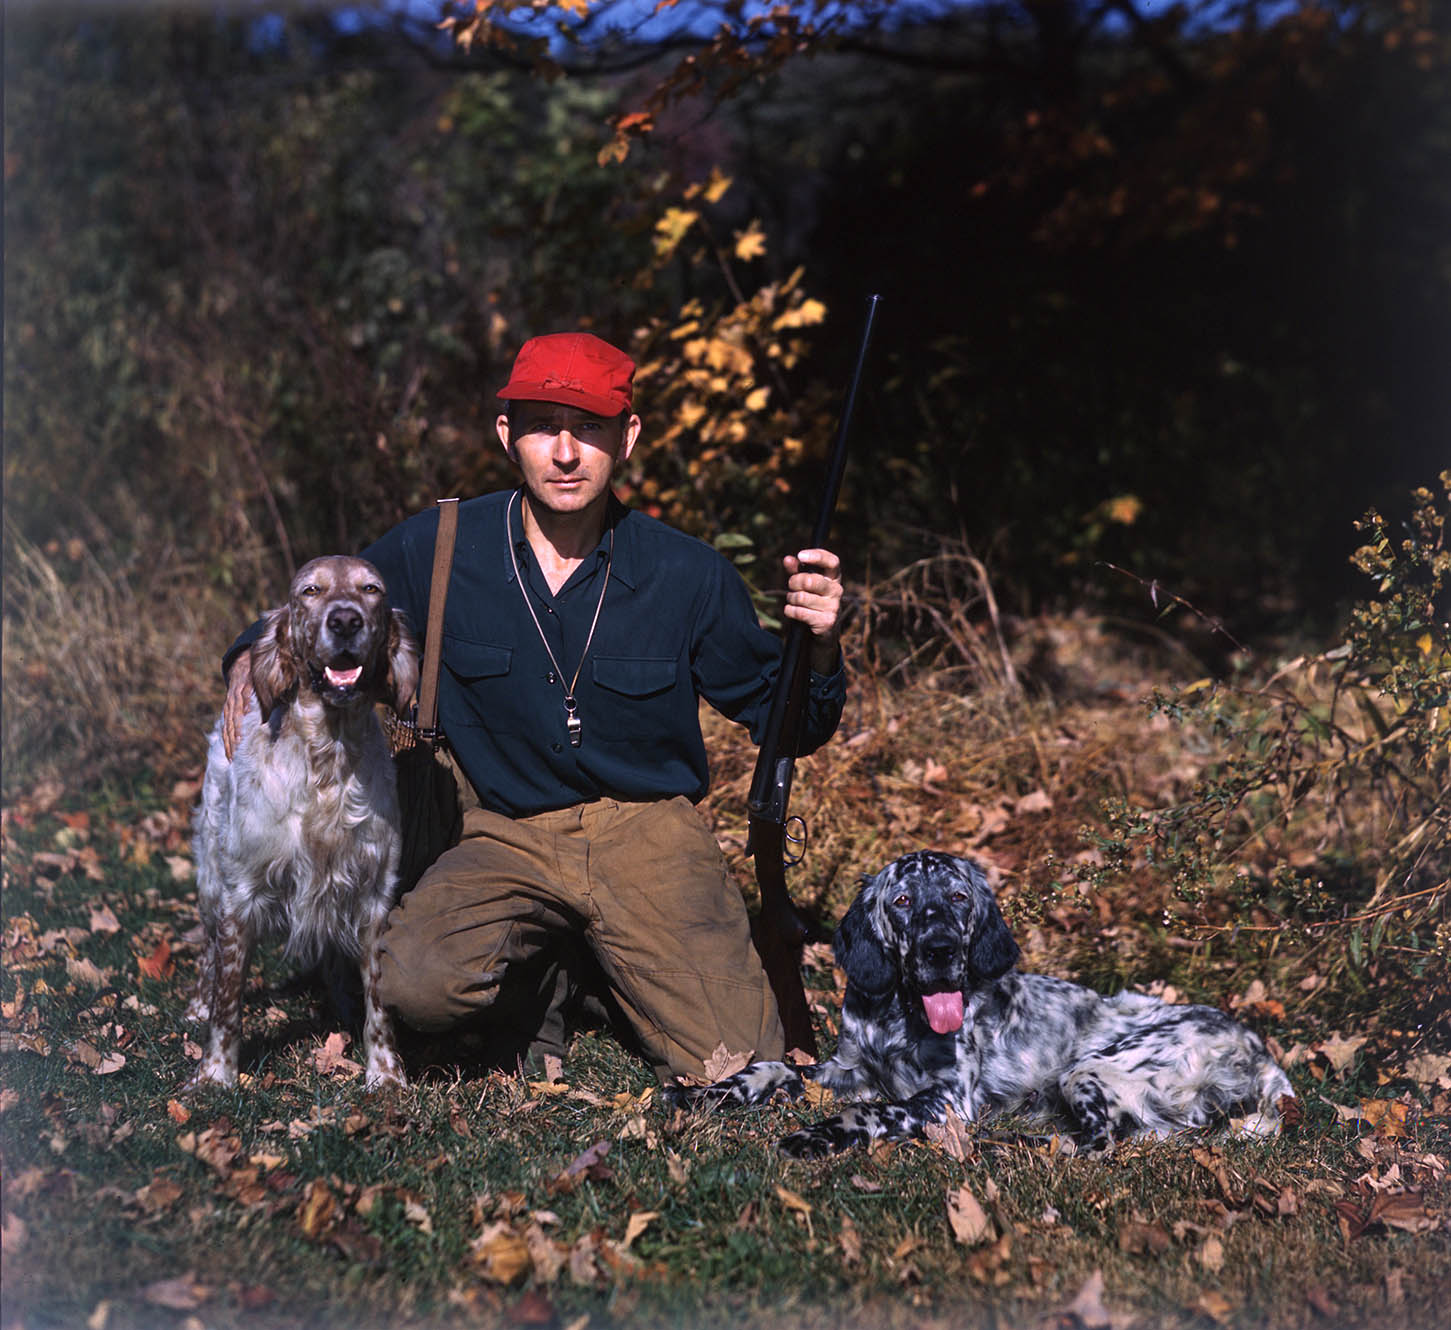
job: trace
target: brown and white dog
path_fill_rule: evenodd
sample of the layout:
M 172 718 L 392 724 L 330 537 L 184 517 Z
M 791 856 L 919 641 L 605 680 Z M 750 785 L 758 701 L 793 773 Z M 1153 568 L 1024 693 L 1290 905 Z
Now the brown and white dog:
M 284 935 L 288 957 L 310 966 L 337 952 L 359 961 L 362 975 L 367 1087 L 405 1082 L 388 1015 L 377 1001 L 377 940 L 394 900 L 401 840 L 393 761 L 374 706 L 382 700 L 401 713 L 411 701 L 419 677 L 418 648 L 400 612 L 391 610 L 379 571 L 362 559 L 332 555 L 309 562 L 293 577 L 287 606 L 267 612 L 263 633 L 250 650 L 250 675 L 258 706 L 247 710 L 232 758 L 228 758 L 220 719 L 212 731 L 201 799 L 193 824 L 199 907 L 207 938 L 188 1020 L 211 1023 L 208 1044 L 195 1080 L 230 1085 L 237 1081 L 244 975 L 253 945 L 268 935 Z

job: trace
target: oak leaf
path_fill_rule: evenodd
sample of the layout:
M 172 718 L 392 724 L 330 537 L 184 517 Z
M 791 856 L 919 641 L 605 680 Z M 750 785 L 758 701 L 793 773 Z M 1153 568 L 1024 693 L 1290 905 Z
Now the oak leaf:
M 953 1191 L 949 1191 L 946 1198 L 948 1221 L 956 1241 L 965 1246 L 972 1246 L 995 1237 L 995 1231 L 992 1221 L 968 1186 L 964 1185 Z
M 754 1049 L 743 1053 L 728 1051 L 723 1041 L 717 1045 L 709 1058 L 705 1060 L 704 1066 L 705 1074 L 711 1082 L 719 1081 L 744 1069 L 751 1061 L 754 1056 Z

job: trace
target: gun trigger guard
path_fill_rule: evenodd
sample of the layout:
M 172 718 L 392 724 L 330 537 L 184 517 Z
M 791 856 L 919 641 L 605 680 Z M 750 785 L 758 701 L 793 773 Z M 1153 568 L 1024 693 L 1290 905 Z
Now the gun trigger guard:
M 807 829 L 803 818 L 798 815 L 793 815 L 787 819 L 783 826 L 783 862 L 788 867 L 798 864 L 804 859 L 807 845 Z M 784 846 L 800 847 L 793 852 Z

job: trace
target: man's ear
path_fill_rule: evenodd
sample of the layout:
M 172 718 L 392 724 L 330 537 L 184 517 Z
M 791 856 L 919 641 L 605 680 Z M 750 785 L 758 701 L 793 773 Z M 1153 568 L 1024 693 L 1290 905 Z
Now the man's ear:
M 631 414 L 625 424 L 621 447 L 616 459 L 617 464 L 628 459 L 642 431 L 643 426 L 641 418 L 637 415 Z
M 496 419 L 495 427 L 497 436 L 502 447 L 510 461 L 518 464 L 512 440 L 512 431 L 507 413 L 500 413 Z

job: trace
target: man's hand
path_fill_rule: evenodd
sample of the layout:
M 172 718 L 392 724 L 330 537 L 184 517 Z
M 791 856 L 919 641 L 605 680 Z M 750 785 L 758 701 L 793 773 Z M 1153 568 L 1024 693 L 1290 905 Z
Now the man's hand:
M 840 576 L 840 561 L 834 553 L 821 549 L 809 549 L 785 557 L 784 563 L 788 576 L 786 600 L 783 611 L 786 617 L 803 622 L 809 627 L 813 635 L 811 666 L 817 673 L 830 673 L 835 671 L 839 646 L 838 623 L 843 592 Z
M 226 755 L 229 761 L 233 758 L 240 739 L 243 719 L 249 707 L 256 705 L 254 691 L 251 683 L 250 652 L 241 655 L 234 661 L 228 676 L 228 686 L 222 714 L 222 736 Z

